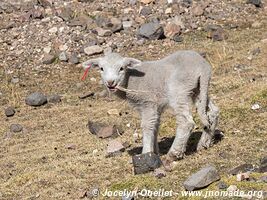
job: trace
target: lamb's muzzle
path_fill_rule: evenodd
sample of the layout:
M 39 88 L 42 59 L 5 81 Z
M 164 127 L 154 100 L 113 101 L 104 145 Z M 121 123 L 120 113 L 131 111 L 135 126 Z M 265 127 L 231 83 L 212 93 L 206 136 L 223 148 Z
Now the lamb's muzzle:
M 103 82 L 107 89 L 120 97 L 128 100 L 130 104 L 134 106 L 140 113 L 141 119 L 141 125 L 143 136 L 143 149 L 142 153 L 153 152 L 158 153 L 158 148 L 157 135 L 161 113 L 167 105 L 173 109 L 176 116 L 177 125 L 176 136 L 174 141 L 169 151 L 168 156 L 173 159 L 178 159 L 183 157 L 185 152 L 188 139 L 195 125 L 190 108 L 192 103 L 196 105 L 200 119 L 203 124 L 204 130 L 198 145 L 198 149 L 207 148 L 212 145 L 213 137 L 218 120 L 219 110 L 208 96 L 208 91 L 211 74 L 211 66 L 206 60 L 197 53 L 193 51 L 178 51 L 160 60 L 143 62 L 133 58 L 126 58 L 116 53 L 109 54 L 103 57 L 86 61 L 82 66 L 88 66 L 88 64 L 99 67 Z

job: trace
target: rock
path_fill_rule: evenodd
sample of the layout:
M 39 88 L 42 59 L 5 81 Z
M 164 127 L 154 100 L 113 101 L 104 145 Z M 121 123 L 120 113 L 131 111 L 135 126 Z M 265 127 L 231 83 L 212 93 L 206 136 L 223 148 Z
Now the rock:
M 141 3 L 148 4 L 154 1 L 155 0 L 139 0 Z
M 267 172 L 267 157 L 265 157 L 261 160 L 259 168 L 258 167 L 257 172 L 263 173 Z
M 175 35 L 172 39 L 176 42 L 182 42 L 183 41 L 183 37 L 182 37 L 179 35 Z
M 43 51 L 47 54 L 49 54 L 50 53 L 52 48 L 50 47 L 52 46 L 47 46 L 43 48 Z
M 241 173 L 236 175 L 236 178 L 238 182 L 245 180 L 249 180 L 249 173 L 247 172 L 245 173 Z
M 106 30 L 102 28 L 98 27 L 94 30 L 96 31 L 98 36 L 103 37 L 107 37 L 112 35 L 112 32 L 110 30 Z
M 79 64 L 79 59 L 76 53 L 72 53 L 70 56 L 68 61 L 70 62 L 68 63 L 75 64 Z
M 152 9 L 149 7 L 143 7 L 140 11 L 140 15 L 147 16 L 151 14 L 152 14 Z
M 112 31 L 113 33 L 118 32 L 121 30 L 122 30 L 123 26 L 122 25 L 122 21 L 120 19 L 113 17 L 112 17 L 107 24 L 106 27 Z
M 61 102 L 61 96 L 56 94 L 52 94 L 54 95 L 51 95 L 47 97 L 47 101 L 50 103 L 55 103 L 53 104 Z
M 5 110 L 5 114 L 7 117 L 11 117 L 14 116 L 16 111 L 15 111 L 14 107 L 7 107 Z
M 193 7 L 192 8 L 192 14 L 195 16 L 200 16 L 204 14 L 204 10 L 201 5 L 197 5 Z
M 73 150 L 75 150 L 76 149 L 76 145 L 74 144 L 67 144 L 66 147 L 66 149 Z
M 256 103 L 257 104 L 253 104 L 251 107 L 252 110 L 256 110 L 260 109 L 260 105 Z
M 237 186 L 235 185 L 231 185 L 227 188 L 227 192 L 231 192 L 232 193 L 238 190 Z
M 162 178 L 166 176 L 166 171 L 162 169 L 158 168 L 154 170 L 154 176 L 158 178 Z
M 56 60 L 56 56 L 55 55 L 47 54 L 46 54 L 43 59 L 42 62 L 42 63 L 47 65 L 51 64 Z
M 85 93 L 78 96 L 80 100 L 81 99 L 84 99 L 90 97 L 92 97 L 96 94 L 93 92 L 87 92 L 89 93 Z
M 226 183 L 222 181 L 220 181 L 217 185 L 218 189 L 224 190 L 225 189 L 228 187 Z
M 217 25 L 216 29 L 213 29 L 209 30 L 208 34 L 208 38 L 214 39 L 212 40 L 214 41 L 221 41 L 227 39 L 228 37 L 227 33 L 224 30 L 224 29 L 218 26 Z
M 112 109 L 108 110 L 107 114 L 108 112 L 108 115 L 113 115 L 120 116 L 120 113 L 118 109 Z
M 109 126 L 102 123 L 95 122 L 89 121 L 87 125 L 87 126 L 89 129 L 89 130 L 92 134 L 96 135 L 100 138 L 107 138 L 112 136 L 113 137 L 119 136 L 117 134 L 116 127 L 114 126 L 109 125 Z
M 165 10 L 165 14 L 171 14 L 172 12 L 172 8 L 170 7 Z
M 127 196 L 122 196 L 122 200 L 134 200 L 134 197 L 133 196 L 125 195 Z
M 10 131 L 15 133 L 20 132 L 23 130 L 23 126 L 19 124 L 11 124 L 10 129 Z
M 248 5 L 249 4 L 252 4 L 256 6 L 257 7 L 261 7 L 262 5 L 262 4 L 261 0 L 247 0 Z
M 215 167 L 210 165 L 203 168 L 189 177 L 184 183 L 184 186 L 186 190 L 191 191 L 203 188 L 220 179 L 220 177 Z
M 135 175 L 139 174 L 143 174 L 154 170 L 158 168 L 162 165 L 162 163 L 159 156 L 153 153 L 144 153 L 146 154 L 134 155 L 132 158 L 134 169 L 134 173 Z
M 103 48 L 97 45 L 92 45 L 94 46 L 91 46 L 84 48 L 84 52 L 88 55 L 91 56 L 92 55 L 99 54 L 103 52 Z
M 71 8 L 69 7 L 63 6 L 65 7 L 63 7 L 57 12 L 57 16 L 63 19 L 63 20 L 68 22 L 69 21 L 73 18 L 74 14 L 75 14 Z
M 167 38 L 171 38 L 171 39 L 178 35 L 179 36 L 181 32 L 181 27 L 178 25 L 174 23 L 169 23 L 165 26 L 164 30 L 164 34 Z
M 131 27 L 132 27 L 133 23 L 133 21 L 129 20 L 131 21 L 123 21 L 122 24 L 123 25 L 123 29 L 127 29 Z
M 115 139 L 110 141 L 109 142 L 107 148 L 107 155 L 108 157 L 120 155 L 121 153 L 125 151 L 125 148 L 120 140 Z
M 160 22 L 149 22 L 144 24 L 139 28 L 138 35 L 144 38 L 152 40 L 156 39 L 160 39 L 164 38 L 164 32 L 163 27 L 158 23 Z
M 267 176 L 262 176 L 262 178 L 261 176 L 259 180 L 262 182 L 263 182 L 267 183 Z
M 54 34 L 58 32 L 58 28 L 57 27 L 53 27 L 48 30 L 49 33 Z
M 39 106 L 43 105 L 47 103 L 47 97 L 43 94 L 39 92 L 33 92 L 35 93 L 31 93 L 30 95 L 26 97 L 25 101 L 27 105 L 32 106 Z
M 112 48 L 110 47 L 108 47 L 104 49 L 104 55 L 108 55 L 108 54 L 112 53 Z
M 257 29 L 262 27 L 262 23 L 258 21 L 256 21 L 252 23 L 251 27 Z
M 64 51 L 60 53 L 58 57 L 60 61 L 68 62 L 66 61 L 68 61 L 68 57 L 66 53 L 66 51 L 65 53 Z
M 234 175 L 236 175 L 240 173 L 243 173 L 251 171 L 254 169 L 252 164 L 243 164 L 239 166 L 234 168 L 229 171 L 229 174 Z
M 38 4 L 39 4 L 43 7 L 45 8 L 53 6 L 52 5 L 52 1 L 46 0 L 38 0 Z

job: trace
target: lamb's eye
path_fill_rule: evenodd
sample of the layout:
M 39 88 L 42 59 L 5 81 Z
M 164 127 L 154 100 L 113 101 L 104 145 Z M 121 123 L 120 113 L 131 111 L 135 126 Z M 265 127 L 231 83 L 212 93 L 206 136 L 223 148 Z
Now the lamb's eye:
M 100 70 L 103 71 L 104 71 L 103 67 L 101 67 Z
M 120 71 L 123 71 L 125 69 L 122 67 L 121 66 Z

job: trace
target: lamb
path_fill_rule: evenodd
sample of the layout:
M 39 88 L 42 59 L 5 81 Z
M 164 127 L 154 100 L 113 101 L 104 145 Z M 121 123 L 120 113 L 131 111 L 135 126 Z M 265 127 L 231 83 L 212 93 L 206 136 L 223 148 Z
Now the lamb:
M 139 111 L 141 118 L 141 126 L 143 137 L 143 146 L 142 153 L 146 153 L 150 152 L 159 153 L 159 149 L 157 139 L 157 134 L 160 122 L 160 116 L 166 106 L 168 106 L 172 108 L 176 117 L 177 126 L 176 135 L 172 145 L 167 155 L 170 160 L 182 159 L 185 153 L 188 140 L 195 125 L 191 111 L 191 105 L 195 104 L 200 119 L 204 127 L 200 140 L 197 147 L 197 150 L 210 147 L 213 142 L 213 138 L 219 115 L 219 109 L 208 96 L 208 89 L 211 76 L 211 66 L 203 57 L 196 52 L 187 50 L 178 51 L 160 60 L 143 62 L 135 58 L 123 57 L 117 53 L 111 53 L 102 57 L 89 60 L 82 64 L 86 70 L 88 66 L 99 67 L 102 79 L 104 84 L 108 90 L 123 99 L 127 99 L 129 103 Z

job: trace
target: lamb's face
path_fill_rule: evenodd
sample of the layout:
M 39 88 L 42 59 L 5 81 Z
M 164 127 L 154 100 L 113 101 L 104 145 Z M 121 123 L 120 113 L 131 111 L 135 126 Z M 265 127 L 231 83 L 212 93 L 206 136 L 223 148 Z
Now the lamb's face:
M 83 66 L 86 70 L 89 66 L 97 66 L 99 67 L 103 83 L 108 89 L 109 90 L 113 92 L 117 91 L 117 86 L 121 86 L 125 78 L 125 76 L 127 68 L 131 68 L 137 65 L 141 64 L 141 61 L 133 58 L 125 58 L 116 53 L 111 53 L 101 58 L 93 59 L 89 60 L 83 63 Z
M 113 92 L 117 91 L 117 86 L 120 86 L 123 81 L 125 77 L 127 67 L 125 62 L 124 59 L 125 58 L 118 59 L 108 58 L 104 57 L 104 58 L 100 60 L 99 65 L 100 72 L 101 74 L 102 80 L 104 84 L 109 90 L 109 91 Z

